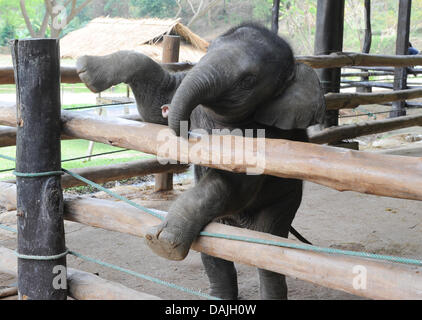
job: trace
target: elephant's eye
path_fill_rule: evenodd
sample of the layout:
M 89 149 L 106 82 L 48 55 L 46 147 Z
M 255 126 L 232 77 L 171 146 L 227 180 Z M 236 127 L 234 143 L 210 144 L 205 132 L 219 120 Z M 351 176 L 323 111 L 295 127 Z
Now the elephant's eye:
M 244 89 L 252 89 L 254 86 L 256 82 L 256 76 L 254 75 L 249 74 L 242 78 L 242 80 L 240 82 L 240 86 Z

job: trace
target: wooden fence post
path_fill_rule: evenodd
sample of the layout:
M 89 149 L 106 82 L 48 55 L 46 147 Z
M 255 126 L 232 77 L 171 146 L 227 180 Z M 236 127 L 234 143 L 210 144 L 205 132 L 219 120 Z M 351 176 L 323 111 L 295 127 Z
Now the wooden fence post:
M 179 61 L 180 41 L 180 36 L 165 35 L 163 38 L 163 44 L 162 63 L 173 63 Z M 167 191 L 173 189 L 173 173 L 163 173 L 159 174 L 155 174 L 155 191 Z
M 408 53 L 409 39 L 410 27 L 410 23 L 412 0 L 400 0 L 399 4 L 398 23 L 397 28 L 396 51 L 396 55 L 405 55 Z M 407 68 L 395 68 L 394 77 L 394 90 L 400 90 L 407 89 Z M 390 113 L 390 117 L 395 117 L 402 116 L 406 115 L 406 100 L 402 101 L 398 101 L 393 103 L 393 109 Z
M 365 0 L 364 4 L 365 10 L 365 32 L 364 41 L 362 49 L 362 53 L 369 53 L 370 51 L 372 40 L 371 16 L 371 0 Z M 368 86 L 365 86 L 361 87 L 356 87 L 356 92 L 362 92 L 371 93 L 372 91 L 372 87 Z M 364 81 L 369 81 L 369 75 L 368 76 L 364 76 L 359 80 Z M 369 71 L 364 69 L 363 69 L 363 71 Z
M 272 22 L 271 29 L 274 33 L 278 34 L 279 26 L 279 14 L 280 4 L 280 0 L 273 0 L 272 13 Z
M 60 139 L 61 133 L 60 74 L 59 45 L 57 39 L 30 39 L 28 40 L 15 40 L 12 50 L 17 88 L 17 161 L 16 165 L 17 177 L 18 253 L 18 286 L 20 299 L 53 300 L 63 300 L 67 298 L 66 268 L 66 258 L 63 254 L 66 250 L 65 243 L 63 217 L 63 199 L 59 174 L 53 173 L 61 170 L 61 156 Z M 34 173 L 46 173 L 46 176 L 34 176 Z M 52 258 L 60 254 L 61 258 Z M 21 176 L 28 173 L 28 177 Z
M 317 14 L 314 55 L 326 55 L 335 52 L 342 52 L 343 44 L 344 14 L 345 0 L 318 0 L 317 5 Z M 317 73 L 322 83 L 325 93 L 332 92 L 339 92 L 340 88 L 341 68 L 325 68 L 316 70 Z M 338 110 L 329 110 L 326 115 L 326 127 L 334 126 L 338 126 Z

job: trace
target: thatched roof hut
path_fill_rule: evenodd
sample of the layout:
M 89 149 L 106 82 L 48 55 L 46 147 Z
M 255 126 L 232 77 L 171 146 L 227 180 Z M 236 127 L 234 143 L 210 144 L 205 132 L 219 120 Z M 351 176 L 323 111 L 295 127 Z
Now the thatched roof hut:
M 196 62 L 204 55 L 209 43 L 201 38 L 179 22 L 179 20 L 167 19 L 130 19 L 102 17 L 94 19 L 83 28 L 71 32 L 60 40 L 61 54 L 62 58 L 76 58 L 83 55 L 96 55 L 100 56 L 105 55 L 121 50 L 133 50 L 141 52 L 160 62 L 162 54 L 162 36 L 166 34 L 178 35 L 182 37 L 179 62 Z

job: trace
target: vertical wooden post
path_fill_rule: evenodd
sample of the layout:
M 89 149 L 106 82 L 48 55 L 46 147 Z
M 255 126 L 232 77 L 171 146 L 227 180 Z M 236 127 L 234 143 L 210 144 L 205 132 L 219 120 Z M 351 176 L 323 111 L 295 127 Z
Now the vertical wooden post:
M 396 51 L 396 55 L 407 55 L 409 43 L 410 23 L 412 0 L 400 0 L 399 3 L 398 24 L 397 28 Z M 398 90 L 407 89 L 407 68 L 395 68 L 394 77 L 394 90 Z M 397 101 L 393 103 L 393 109 L 390 113 L 390 118 L 395 117 L 402 116 L 406 115 L 406 101 Z
M 372 40 L 371 16 L 371 0 L 365 0 L 364 4 L 365 10 L 365 32 L 364 41 L 362 49 L 362 53 L 369 53 L 370 51 Z M 372 92 L 372 87 L 356 87 L 356 92 L 359 92 L 368 93 Z M 360 81 L 369 81 L 369 76 L 368 76 L 361 77 Z M 369 71 L 366 69 L 362 69 L 362 71 Z
M 317 15 L 315 41 L 314 49 L 315 55 L 326 55 L 335 52 L 342 51 L 343 47 L 344 12 L 345 0 L 318 0 L 317 5 Z M 325 68 L 323 69 L 317 69 L 316 71 L 322 83 L 325 93 L 332 92 L 339 92 L 340 88 L 341 68 Z M 326 120 L 325 127 L 338 126 L 338 110 L 329 110 L 326 115 Z
M 274 33 L 278 34 L 279 26 L 278 22 L 279 18 L 279 12 L 280 4 L 280 0 L 273 0 L 272 15 L 272 26 L 271 28 Z
M 179 61 L 180 41 L 180 36 L 165 35 L 163 38 L 163 44 L 162 63 L 173 63 Z M 155 174 L 155 191 L 165 191 L 173 189 L 173 173 L 164 173 L 160 174 Z
M 16 172 L 22 174 L 49 173 L 45 176 L 33 177 L 23 177 L 18 174 L 17 183 L 18 247 L 18 283 L 19 295 L 21 299 L 63 300 L 67 298 L 66 281 L 66 256 L 51 261 L 52 256 L 61 255 L 66 251 L 65 243 L 63 217 L 63 198 L 61 188 L 60 175 L 55 175 L 50 172 L 61 170 L 61 152 L 60 137 L 61 133 L 60 74 L 59 46 L 57 39 L 30 39 L 28 40 L 15 40 L 12 50 L 17 90 L 17 131 Z

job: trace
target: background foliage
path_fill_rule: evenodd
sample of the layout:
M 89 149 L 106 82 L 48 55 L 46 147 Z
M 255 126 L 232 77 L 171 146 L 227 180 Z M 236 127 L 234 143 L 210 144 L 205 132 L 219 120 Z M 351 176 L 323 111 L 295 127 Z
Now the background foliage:
M 272 0 L 93 0 L 90 4 L 68 24 L 61 34 L 61 36 L 84 25 L 94 18 L 102 16 L 133 18 L 149 17 L 168 18 L 181 18 L 184 24 L 188 24 L 197 13 L 212 4 L 211 8 L 199 14 L 190 27 L 206 39 L 211 39 L 230 27 L 244 21 L 254 20 L 270 26 Z M 280 9 L 280 33 L 288 39 L 295 49 L 296 54 L 313 54 L 317 0 L 281 0 Z M 395 44 L 398 6 L 398 0 L 372 0 L 372 17 L 373 39 L 371 53 L 394 54 Z M 10 39 L 16 38 L 30 37 L 27 29 L 17 0 L 0 0 L 0 46 L 5 46 Z M 346 0 L 344 44 L 344 51 L 360 51 L 362 46 L 364 21 L 363 0 Z M 412 9 L 411 40 L 416 47 L 422 48 L 422 1 L 414 1 Z M 40 29 L 45 11 L 44 0 L 25 0 L 26 7 L 35 31 Z M 81 5 L 85 0 L 78 0 L 76 4 Z M 57 0 L 57 4 L 65 1 Z M 49 36 L 48 28 L 45 36 Z

